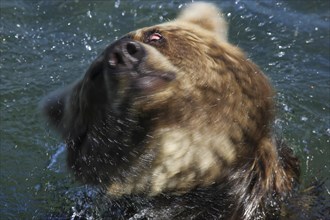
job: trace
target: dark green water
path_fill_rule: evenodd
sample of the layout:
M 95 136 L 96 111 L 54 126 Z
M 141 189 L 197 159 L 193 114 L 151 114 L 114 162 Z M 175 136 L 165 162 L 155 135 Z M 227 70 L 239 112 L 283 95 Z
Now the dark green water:
M 173 0 L 169 1 L 126 0 L 108 1 L 64 1 L 0 0 L 1 19 L 0 36 L 0 81 L 1 131 L 0 135 L 1 147 L 0 161 L 1 165 L 0 194 L 0 219 L 42 219 L 53 216 L 65 216 L 68 212 L 72 216 L 94 207 L 86 207 L 86 198 L 94 198 L 96 193 L 92 190 L 75 184 L 72 178 L 65 168 L 65 148 L 58 136 L 50 131 L 43 121 L 37 109 L 38 103 L 43 96 L 54 89 L 68 84 L 83 74 L 91 62 L 108 44 L 128 31 L 174 18 L 178 10 L 186 1 Z M 230 23 L 230 41 L 243 48 L 271 79 L 277 91 L 278 99 L 278 118 L 275 124 L 281 134 L 300 157 L 303 171 L 302 182 L 308 182 L 315 177 L 319 179 L 330 177 L 330 44 L 330 1 L 228 1 L 213 1 L 222 8 Z M 328 198 L 330 184 L 328 179 L 325 185 Z

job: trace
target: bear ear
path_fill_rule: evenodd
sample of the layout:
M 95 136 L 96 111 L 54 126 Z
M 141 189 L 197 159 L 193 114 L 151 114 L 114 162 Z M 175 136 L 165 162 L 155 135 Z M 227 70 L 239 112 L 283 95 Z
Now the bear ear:
M 177 19 L 178 20 L 195 24 L 203 28 L 213 32 L 217 33 L 220 38 L 225 41 L 227 41 L 228 27 L 227 23 L 221 12 L 219 8 L 217 8 L 214 4 L 202 2 L 198 2 L 190 4 L 182 10 Z

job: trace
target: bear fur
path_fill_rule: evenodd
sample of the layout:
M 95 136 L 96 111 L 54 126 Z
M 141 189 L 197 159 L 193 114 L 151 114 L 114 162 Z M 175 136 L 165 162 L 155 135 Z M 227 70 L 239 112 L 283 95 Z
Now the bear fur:
M 298 160 L 287 146 L 275 137 L 272 130 L 272 124 L 274 120 L 274 93 L 269 81 L 259 68 L 238 48 L 227 41 L 228 26 L 219 10 L 211 3 L 193 3 L 184 9 L 175 20 L 161 24 L 132 31 L 107 47 L 103 52 L 91 65 L 83 77 L 63 90 L 55 91 L 43 100 L 43 109 L 50 122 L 66 141 L 68 154 L 68 166 L 81 182 L 101 186 L 116 204 L 124 207 L 134 203 L 130 208 L 122 208 L 121 218 L 127 219 L 144 210 L 143 218 L 166 219 L 234 219 L 277 218 L 280 214 L 281 204 L 287 199 L 298 180 L 299 174 Z

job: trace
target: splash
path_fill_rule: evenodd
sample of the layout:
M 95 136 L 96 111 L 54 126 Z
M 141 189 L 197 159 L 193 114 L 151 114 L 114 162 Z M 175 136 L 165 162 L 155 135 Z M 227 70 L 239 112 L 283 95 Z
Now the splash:
M 64 152 L 66 147 L 64 143 L 60 144 L 58 149 L 56 151 L 51 157 L 51 159 L 49 165 L 48 164 L 47 169 L 51 170 L 57 173 L 61 172 L 60 171 L 60 169 L 58 165 L 58 161 L 60 157 Z

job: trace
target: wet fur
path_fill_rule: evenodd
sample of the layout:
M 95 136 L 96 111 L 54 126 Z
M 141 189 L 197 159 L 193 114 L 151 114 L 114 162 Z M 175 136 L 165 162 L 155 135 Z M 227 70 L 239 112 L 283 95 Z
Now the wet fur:
M 114 46 L 110 45 L 93 63 L 83 78 L 64 90 L 58 91 L 45 98 L 43 108 L 50 121 L 68 143 L 68 165 L 81 182 L 101 185 L 112 199 L 125 206 L 135 197 L 144 198 L 140 210 L 128 211 L 122 214 L 127 217 L 142 210 L 148 210 L 143 216 L 158 219 L 226 219 L 277 218 L 282 203 L 290 194 L 299 177 L 299 164 L 289 148 L 283 143 L 275 139 L 271 128 L 274 118 L 273 90 L 267 78 L 253 62 L 248 59 L 240 49 L 227 42 L 227 24 L 216 7 L 206 3 L 195 3 L 186 8 L 174 21 L 133 31 L 123 37 L 141 43 L 147 55 L 136 71 L 157 74 L 167 74 L 176 79 L 165 82 L 161 81 L 158 88 L 153 87 L 151 82 L 142 80 L 138 86 L 146 88 L 137 92 L 131 87 L 133 78 L 128 74 L 116 79 L 107 68 L 109 56 Z M 147 43 L 146 36 L 155 31 L 160 32 L 166 41 L 158 44 Z

